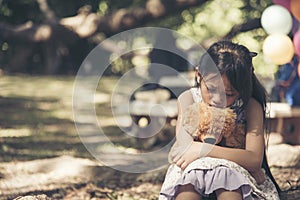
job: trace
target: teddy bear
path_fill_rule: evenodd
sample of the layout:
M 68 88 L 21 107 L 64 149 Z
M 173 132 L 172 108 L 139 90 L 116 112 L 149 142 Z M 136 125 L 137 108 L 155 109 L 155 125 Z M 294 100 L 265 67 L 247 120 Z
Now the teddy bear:
M 194 139 L 194 140 L 214 144 L 219 144 L 224 137 L 225 140 L 225 145 L 229 147 L 240 148 L 245 148 L 245 135 L 244 126 L 241 124 L 236 124 L 236 113 L 230 108 L 220 108 L 211 106 L 203 102 L 198 102 L 200 103 L 195 103 L 187 107 L 187 108 L 183 113 L 183 119 L 182 124 L 185 129 Z

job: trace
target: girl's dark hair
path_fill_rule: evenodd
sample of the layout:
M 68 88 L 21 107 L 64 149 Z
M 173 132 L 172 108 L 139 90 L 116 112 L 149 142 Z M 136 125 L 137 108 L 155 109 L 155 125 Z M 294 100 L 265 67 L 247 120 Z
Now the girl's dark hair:
M 248 104 L 250 98 L 254 98 L 255 100 L 259 102 L 262 107 L 263 111 L 264 122 L 266 122 L 266 103 L 267 93 L 265 89 L 259 81 L 254 72 L 252 58 L 257 54 L 249 51 L 245 46 L 228 41 L 220 41 L 213 44 L 201 58 L 199 65 L 199 71 L 202 79 L 205 79 L 205 75 L 212 73 L 220 73 L 220 75 L 226 75 L 231 84 L 237 91 L 245 106 Z M 267 174 L 271 179 L 274 183 L 278 192 L 280 192 L 280 189 L 274 178 L 271 173 L 266 157 L 266 152 L 264 155 L 262 166 L 265 170 Z
M 261 105 L 263 109 L 265 117 L 266 105 L 266 91 L 259 81 L 254 73 L 254 70 L 252 62 L 252 58 L 255 53 L 249 51 L 245 46 L 230 42 L 231 41 L 219 41 L 221 42 L 214 43 L 201 58 L 199 67 L 199 71 L 202 77 L 210 73 L 220 73 L 220 75 L 226 75 L 232 86 L 236 89 L 244 103 L 246 105 L 251 97 L 257 100 Z

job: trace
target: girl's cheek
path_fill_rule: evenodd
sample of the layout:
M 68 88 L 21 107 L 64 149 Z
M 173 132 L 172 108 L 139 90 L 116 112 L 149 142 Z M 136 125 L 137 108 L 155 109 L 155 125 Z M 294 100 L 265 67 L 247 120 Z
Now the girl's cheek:
M 228 106 L 232 105 L 235 101 L 236 98 L 234 97 L 229 97 L 231 98 L 227 98 L 227 106 Z
M 211 102 L 211 100 L 210 95 L 206 94 L 202 96 L 204 97 L 203 98 L 204 102 L 210 104 Z

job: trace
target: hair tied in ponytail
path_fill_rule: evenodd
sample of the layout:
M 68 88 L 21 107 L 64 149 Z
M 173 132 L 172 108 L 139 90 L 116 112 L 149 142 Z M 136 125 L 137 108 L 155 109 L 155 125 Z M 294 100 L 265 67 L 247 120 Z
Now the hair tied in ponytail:
M 254 52 L 251 52 L 249 53 L 252 58 L 256 56 L 257 56 L 258 53 Z

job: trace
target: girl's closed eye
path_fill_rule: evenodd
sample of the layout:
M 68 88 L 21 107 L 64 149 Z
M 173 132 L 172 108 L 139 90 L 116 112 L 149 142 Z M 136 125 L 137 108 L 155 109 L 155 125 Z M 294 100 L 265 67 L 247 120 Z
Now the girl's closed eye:
M 235 97 L 239 94 L 238 93 L 235 89 L 231 88 L 229 88 L 225 90 L 225 93 L 227 97 Z
M 216 93 L 217 91 L 217 87 L 213 86 L 206 86 L 208 92 L 211 93 Z
M 237 95 L 236 93 L 226 93 L 226 96 L 231 97 L 233 97 Z
M 217 91 L 216 88 L 208 88 L 208 91 L 211 93 L 215 93 Z

